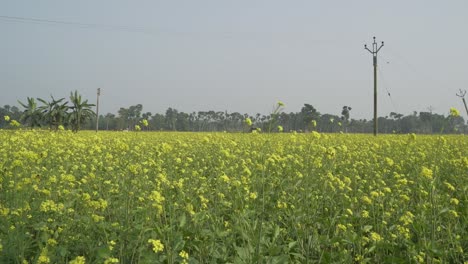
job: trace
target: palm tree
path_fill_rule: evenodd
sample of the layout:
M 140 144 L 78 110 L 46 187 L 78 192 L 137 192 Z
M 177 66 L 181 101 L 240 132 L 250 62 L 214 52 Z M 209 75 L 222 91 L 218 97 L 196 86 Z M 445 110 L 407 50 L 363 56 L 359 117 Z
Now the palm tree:
M 51 96 L 52 101 L 50 102 L 45 101 L 44 99 L 38 98 L 36 99 L 44 104 L 37 109 L 42 113 L 44 121 L 48 124 L 51 129 L 57 130 L 60 125 L 67 125 L 68 119 L 68 115 L 67 110 L 68 112 L 69 107 L 67 106 L 68 102 L 61 103 L 66 99 L 61 97 L 61 99 L 55 100 L 53 96 Z
M 41 125 L 42 114 L 41 114 L 40 110 L 37 106 L 37 104 L 34 98 L 27 97 L 27 104 L 25 104 L 19 101 L 18 102 L 21 106 L 25 108 L 25 109 L 20 119 L 25 122 L 29 124 L 31 128 L 38 127 L 42 126 Z
M 341 114 L 342 115 L 341 118 L 343 120 L 345 127 L 345 131 L 346 133 L 348 129 L 348 125 L 350 117 L 350 111 L 353 109 L 349 106 L 343 106 Z
M 69 107 L 72 111 L 70 114 L 70 122 L 72 129 L 73 132 L 76 132 L 81 129 L 81 125 L 86 122 L 87 119 L 91 119 L 92 117 L 96 115 L 92 108 L 95 104 L 89 104 L 87 99 L 83 101 L 81 95 L 80 96 L 76 90 L 73 94 L 73 91 L 70 96 L 70 101 L 72 105 L 73 106 Z

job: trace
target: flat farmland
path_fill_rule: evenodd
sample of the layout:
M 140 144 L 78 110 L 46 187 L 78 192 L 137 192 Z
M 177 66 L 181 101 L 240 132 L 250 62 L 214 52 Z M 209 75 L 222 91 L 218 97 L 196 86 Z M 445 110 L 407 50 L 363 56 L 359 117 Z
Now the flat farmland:
M 19 131 L 0 131 L 0 263 L 7 263 L 463 263 L 468 261 L 468 199 L 468 138 L 464 136 L 383 135 L 379 136 L 347 134 L 292 133 L 260 134 L 149 132 L 60 132 Z

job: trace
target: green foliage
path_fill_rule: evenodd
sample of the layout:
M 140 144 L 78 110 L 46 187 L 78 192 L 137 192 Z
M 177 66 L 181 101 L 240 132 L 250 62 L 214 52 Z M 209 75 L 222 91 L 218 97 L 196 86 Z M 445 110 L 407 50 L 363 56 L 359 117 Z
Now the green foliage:
M 25 109 L 21 117 L 21 121 L 26 122 L 26 124 L 30 126 L 32 128 L 39 127 L 41 126 L 41 122 L 42 116 L 41 111 L 42 110 L 37 107 L 37 103 L 34 99 L 34 98 L 27 97 L 27 103 L 25 104 L 19 101 L 17 102 Z
M 51 102 L 40 98 L 36 98 L 42 105 L 38 106 L 34 98 L 27 97 L 27 103 L 17 102 L 24 108 L 25 108 L 21 116 L 21 121 L 25 122 L 26 125 L 32 128 L 38 127 L 45 125 L 49 127 L 49 129 L 56 130 L 63 129 L 69 126 L 71 127 L 72 131 L 76 132 L 81 129 L 82 125 L 92 118 L 95 114 L 92 110 L 93 104 L 89 104 L 87 100 L 83 100 L 76 90 L 75 92 L 70 94 L 70 98 L 71 106 L 68 105 L 69 102 L 65 101 L 65 98 L 61 98 L 57 100 L 51 95 Z
M 50 102 L 40 98 L 36 98 L 44 105 L 39 106 L 38 109 L 42 114 L 43 123 L 44 121 L 48 125 L 50 129 L 58 130 L 59 126 L 64 126 L 68 125 L 69 120 L 69 116 L 67 112 L 69 109 L 67 100 L 64 102 L 65 98 L 61 98 L 57 100 L 52 96 Z
M 305 105 L 301 108 L 301 112 L 300 112 L 304 128 L 306 129 L 304 130 L 311 130 L 313 129 L 312 122 L 314 120 L 319 120 L 320 116 L 320 114 L 312 105 L 308 104 L 303 104 Z
M 70 94 L 70 101 L 72 105 L 69 107 L 72 112 L 70 114 L 69 120 L 72 130 L 72 131 L 76 132 L 81 129 L 82 124 L 96 115 L 92 109 L 93 106 L 96 106 L 93 104 L 89 104 L 87 99 L 83 101 L 81 95 L 80 96 L 76 90 L 75 92 Z
M 65 263 L 84 258 L 87 263 L 185 263 L 463 263 L 466 259 L 466 239 L 468 235 L 467 200 L 468 140 L 462 136 L 383 135 L 377 138 L 368 135 L 303 133 L 280 134 L 212 133 L 130 133 L 108 132 L 75 134 L 69 131 L 50 133 L 30 131 L 0 131 L 0 258 L 0 263 Z

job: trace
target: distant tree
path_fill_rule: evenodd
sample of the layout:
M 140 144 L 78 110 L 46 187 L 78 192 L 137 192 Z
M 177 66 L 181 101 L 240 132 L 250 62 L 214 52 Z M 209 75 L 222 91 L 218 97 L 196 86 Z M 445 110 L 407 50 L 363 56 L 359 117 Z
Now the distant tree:
M 305 130 L 310 130 L 312 127 L 312 120 L 313 120 L 317 121 L 320 117 L 320 114 L 312 105 L 308 104 L 304 104 L 304 105 L 301 109 L 300 113 L 302 120 L 302 129 Z
M 147 119 L 147 120 L 151 118 L 152 114 L 151 112 L 147 112 L 143 114 L 142 113 L 142 117 L 143 119 Z
M 421 112 L 420 111 L 419 116 L 421 123 L 419 127 L 420 131 L 420 132 L 427 133 L 431 133 L 433 132 L 432 123 L 432 113 L 430 112 Z
M 120 126 L 119 128 L 122 129 L 128 129 L 129 127 L 129 123 L 128 125 L 129 119 L 129 111 L 127 108 L 121 107 L 118 111 L 118 115 Z
M 148 126 L 143 128 L 143 129 L 148 130 L 152 129 L 151 128 L 149 121 L 152 115 L 152 113 L 151 112 L 147 112 L 142 114 L 142 119 L 147 120 L 148 122 Z
M 349 106 L 343 106 L 341 114 L 342 115 L 341 118 L 342 119 L 345 126 L 345 130 L 347 131 L 347 128 L 349 123 L 350 115 L 350 111 L 353 109 Z
M 92 108 L 95 104 L 89 104 L 87 99 L 83 101 L 81 95 L 80 96 L 76 90 L 73 94 L 73 91 L 70 96 L 70 101 L 72 106 L 68 108 L 71 110 L 70 117 L 69 121 L 73 132 L 76 132 L 81 129 L 82 124 L 83 124 L 89 119 L 96 115 Z
M 107 113 L 105 116 L 106 126 L 106 130 L 109 130 L 109 123 L 113 121 L 115 121 L 115 115 L 111 113 Z
M 153 115 L 149 123 L 151 128 L 157 130 L 163 130 L 165 126 L 166 122 L 165 117 L 163 114 L 157 113 Z
M 177 131 L 188 131 L 189 129 L 189 116 L 188 114 L 183 112 L 178 112 L 180 113 L 177 113 L 175 126 Z
M 52 101 L 48 102 L 41 98 L 37 98 L 37 100 L 44 104 L 37 108 L 41 111 L 43 117 L 43 121 L 48 125 L 50 129 L 54 129 L 57 130 L 60 125 L 67 126 L 68 120 L 68 115 L 67 110 L 68 112 L 69 107 L 67 106 L 68 102 L 63 102 L 66 98 L 60 98 L 62 99 L 55 100 L 53 96 L 51 96 Z
M 166 111 L 165 115 L 166 127 L 169 130 L 176 130 L 176 124 L 178 112 L 176 109 L 173 109 L 169 107 Z
M 22 121 L 29 125 L 32 128 L 41 126 L 42 115 L 40 110 L 37 106 L 37 103 L 34 98 L 27 97 L 27 102 L 26 104 L 19 101 L 18 102 L 21 106 L 25 108 L 25 109 L 20 119 Z
M 343 106 L 341 114 L 342 116 L 342 120 L 348 122 L 350 117 L 350 112 L 352 109 L 351 107 L 347 106 Z
M 338 130 L 339 129 L 338 124 L 339 120 L 340 120 L 339 116 L 335 115 L 328 114 L 324 114 L 322 115 L 321 115 L 318 123 L 320 128 L 320 131 L 325 132 L 334 132 Z
M 141 104 L 136 104 L 138 105 L 133 105 L 128 108 L 124 108 L 122 106 L 118 111 L 120 127 L 122 128 L 129 129 L 133 129 L 138 122 L 139 122 L 141 118 L 141 114 L 143 107 Z
M 409 115 L 404 117 L 399 120 L 401 128 L 401 132 L 404 133 L 413 133 L 417 131 L 419 118 L 420 117 L 416 116 L 413 112 L 413 115 Z
M 401 114 L 394 112 L 390 112 L 390 117 L 394 119 L 400 119 L 405 115 Z
M 128 109 L 128 117 L 131 123 L 130 126 L 133 127 L 140 121 L 141 115 L 143 108 L 142 104 L 138 104 L 136 105 L 130 106 Z

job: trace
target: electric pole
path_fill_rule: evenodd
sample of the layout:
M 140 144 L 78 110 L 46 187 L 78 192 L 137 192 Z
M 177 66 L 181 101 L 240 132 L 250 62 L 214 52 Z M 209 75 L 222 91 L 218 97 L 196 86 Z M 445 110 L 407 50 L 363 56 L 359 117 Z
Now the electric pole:
M 383 40 L 379 48 L 374 35 L 373 39 L 374 41 L 372 44 L 372 50 L 369 49 L 365 43 L 364 48 L 370 52 L 373 56 L 374 77 L 374 130 L 373 132 L 375 137 L 377 134 L 378 127 L 377 120 L 377 54 L 384 45 L 384 44 Z
M 465 100 L 466 90 L 462 91 L 460 88 L 459 92 L 460 91 L 459 95 L 458 92 L 456 95 L 461 98 L 462 98 L 463 104 L 464 102 L 465 109 L 467 113 L 468 116 L 468 108 Z
M 96 133 L 98 132 L 99 118 L 99 98 L 101 90 L 100 88 L 97 88 L 97 95 L 96 112 Z

